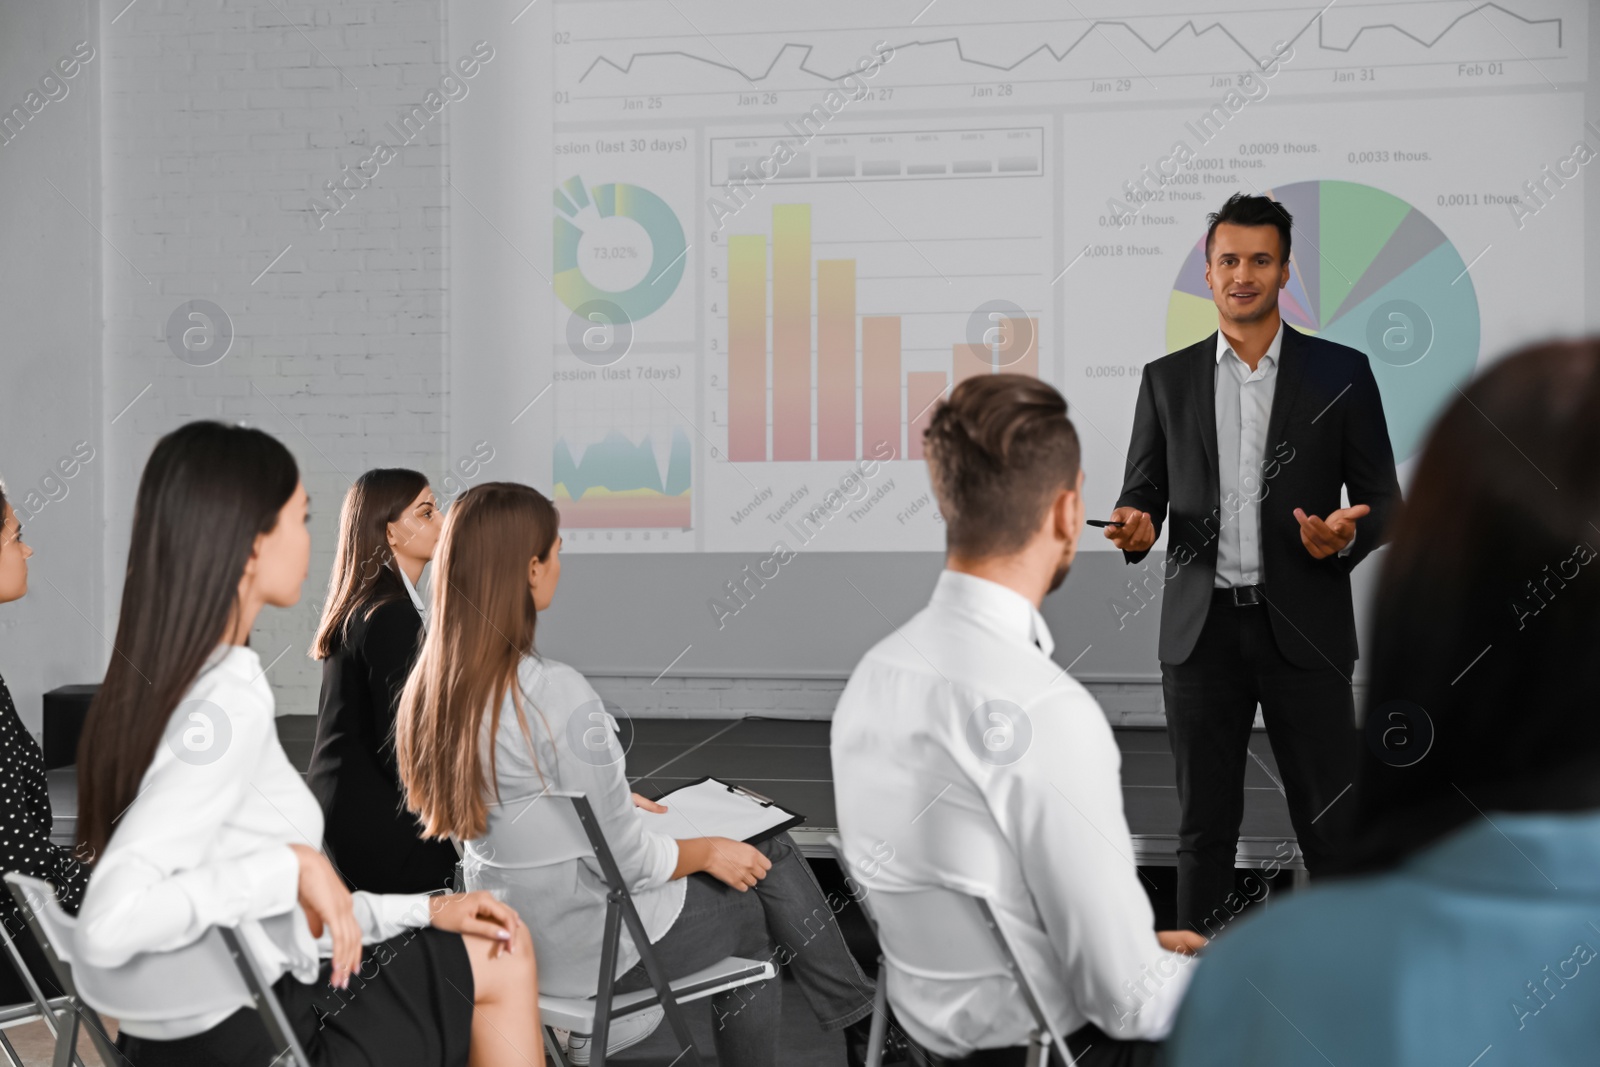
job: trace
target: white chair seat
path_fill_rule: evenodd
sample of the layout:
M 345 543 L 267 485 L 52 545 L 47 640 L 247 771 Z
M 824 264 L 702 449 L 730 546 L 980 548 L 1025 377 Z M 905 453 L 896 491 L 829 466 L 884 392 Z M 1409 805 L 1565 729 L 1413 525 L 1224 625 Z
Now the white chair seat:
M 64 1027 L 58 1029 L 55 1065 L 62 1065 L 75 1045 L 80 1016 L 88 1023 L 97 1051 L 105 1063 L 122 1062 L 110 1043 L 95 1009 L 100 1008 L 122 1021 L 169 1018 L 174 1004 L 195 1013 L 250 1007 L 259 1012 L 270 1039 L 286 1050 L 273 1063 L 285 1060 L 296 1067 L 310 1067 L 310 1062 L 252 953 L 235 928 L 211 927 L 196 943 L 168 952 L 139 954 L 122 966 L 106 970 L 80 965 L 75 970 L 78 922 L 62 910 L 51 884 L 13 871 L 3 876 L 52 967 L 73 1008 Z M 261 921 L 264 927 L 303 921 L 298 911 Z M 37 1001 L 43 994 L 36 987 L 32 990 Z
M 706 998 L 729 989 L 774 977 L 777 971 L 772 961 L 759 961 L 731 956 L 711 966 L 671 982 L 670 987 L 679 1003 L 684 1003 Z M 539 1001 L 542 1025 L 589 1035 L 593 1030 L 595 1001 L 591 998 L 558 997 L 540 994 Z M 612 1019 L 658 1004 L 660 995 L 653 988 L 614 996 Z

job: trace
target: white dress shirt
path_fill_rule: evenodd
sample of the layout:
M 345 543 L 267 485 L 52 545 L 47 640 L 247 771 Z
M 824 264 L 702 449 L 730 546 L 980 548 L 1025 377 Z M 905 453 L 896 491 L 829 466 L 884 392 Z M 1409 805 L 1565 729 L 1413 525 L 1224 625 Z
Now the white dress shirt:
M 212 926 L 237 926 L 262 965 L 269 985 L 287 971 L 306 984 L 316 980 L 321 956 L 331 955 L 331 935 L 314 940 L 298 903 L 299 864 L 290 844 L 320 848 L 324 823 L 320 807 L 285 754 L 276 733 L 274 699 L 257 654 L 247 647 L 222 645 L 174 711 L 132 805 L 122 815 L 103 854 L 94 865 L 76 926 L 74 967 L 116 968 L 140 953 L 177 949 L 195 942 Z M 429 925 L 428 895 L 380 895 L 356 892 L 355 913 L 367 943 L 393 938 L 406 928 Z M 167 1020 L 123 1021 L 123 1029 L 142 1038 L 170 1040 L 205 1032 L 232 1012 L 194 1016 L 176 1002 Z M 264 927 L 260 921 L 288 914 L 290 919 Z
M 1281 317 L 1275 335 L 1253 372 L 1235 351 L 1220 328 L 1217 334 L 1215 404 L 1221 514 L 1219 518 L 1218 553 L 1214 587 L 1262 584 L 1260 501 L 1269 492 L 1262 471 L 1266 437 L 1274 396 L 1284 328 Z
M 1190 973 L 1188 959 L 1163 950 L 1154 933 L 1152 911 L 1137 872 L 1122 804 L 1119 748 L 1096 700 L 1050 658 L 1055 645 L 1044 620 L 1028 599 L 1000 584 L 948 570 L 942 573 L 929 606 L 869 651 L 854 671 L 834 713 L 831 748 L 839 824 L 850 875 L 868 892 L 942 885 L 987 897 L 996 910 L 1047 1013 L 1064 1035 L 1092 1022 L 1116 1039 L 1157 1039 L 1167 1034 Z M 889 997 L 911 1036 L 939 1055 L 960 1056 L 975 1049 L 1024 1045 L 1034 1025 L 1013 981 L 1003 976 L 976 982 L 950 982 L 892 972 Z
M 1253 372 L 1237 353 L 1219 328 L 1217 335 L 1215 387 L 1215 423 L 1217 436 L 1220 508 L 1217 564 L 1214 588 L 1263 584 L 1260 506 L 1271 490 L 1263 474 L 1267 445 L 1265 440 L 1272 410 L 1285 325 L 1281 317 L 1276 333 Z M 1347 556 L 1354 544 L 1354 536 L 1337 554 Z
M 633 802 L 621 748 L 601 698 L 577 669 L 533 654 L 521 660 L 518 673 L 529 734 L 522 733 L 509 693 L 500 711 L 498 732 L 491 737 L 499 800 L 509 802 L 549 791 L 585 793 L 630 892 L 650 942 L 657 942 L 676 922 L 685 900 L 686 880 L 672 878 L 680 856 L 675 839 L 646 829 L 640 811 Z M 541 992 L 557 996 L 590 997 L 596 994 L 607 891 L 598 863 L 592 854 L 577 859 L 550 852 L 561 845 L 540 840 L 534 819 L 519 821 L 527 807 L 508 803 L 504 809 L 491 805 L 486 834 L 464 845 L 463 873 L 466 889 L 494 891 L 521 914 L 532 934 Z M 632 937 L 621 937 L 615 973 L 620 976 L 640 959 Z M 490 741 L 490 717 L 483 718 L 484 741 Z
M 411 601 L 421 617 L 423 627 L 425 631 L 428 623 L 428 616 L 426 604 L 414 584 L 409 578 L 404 569 L 396 563 L 394 568 L 399 574 Z

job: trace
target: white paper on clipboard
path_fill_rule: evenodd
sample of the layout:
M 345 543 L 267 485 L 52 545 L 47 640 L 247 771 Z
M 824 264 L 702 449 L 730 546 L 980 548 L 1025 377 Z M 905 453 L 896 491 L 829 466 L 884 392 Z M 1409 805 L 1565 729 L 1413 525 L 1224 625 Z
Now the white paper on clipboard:
M 721 837 L 750 842 L 762 840 L 802 821 L 800 816 L 770 801 L 715 778 L 708 778 L 665 794 L 657 800 L 668 807 L 667 813 L 640 812 L 646 829 L 677 839 L 705 837 Z

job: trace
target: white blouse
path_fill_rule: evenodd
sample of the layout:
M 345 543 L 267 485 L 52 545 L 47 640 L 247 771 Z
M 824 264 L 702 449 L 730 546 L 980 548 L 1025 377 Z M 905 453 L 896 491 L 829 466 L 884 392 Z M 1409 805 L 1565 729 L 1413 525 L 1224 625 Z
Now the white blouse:
M 272 982 L 287 971 L 306 984 L 317 980 L 320 957 L 331 954 L 331 937 L 313 939 L 298 903 L 299 864 L 290 844 L 321 848 L 323 812 L 284 752 L 276 733 L 274 699 L 256 653 L 245 646 L 220 646 L 173 713 L 133 803 L 121 817 L 104 852 L 94 864 L 78 920 L 75 966 L 115 968 L 141 953 L 177 949 L 195 942 L 212 926 L 237 926 Z M 387 940 L 407 928 L 429 925 L 427 895 L 380 895 L 356 892 L 354 909 L 366 943 Z M 184 1015 L 184 1004 L 175 1004 L 169 1020 L 123 1024 L 125 1029 L 139 1037 L 170 1040 L 205 1032 L 229 1014 Z M 292 911 L 296 917 L 292 935 L 277 941 L 258 921 Z
M 428 616 L 428 608 L 416 585 L 410 580 L 404 569 L 396 564 L 394 569 L 400 576 L 411 602 L 422 618 L 423 628 L 427 630 Z

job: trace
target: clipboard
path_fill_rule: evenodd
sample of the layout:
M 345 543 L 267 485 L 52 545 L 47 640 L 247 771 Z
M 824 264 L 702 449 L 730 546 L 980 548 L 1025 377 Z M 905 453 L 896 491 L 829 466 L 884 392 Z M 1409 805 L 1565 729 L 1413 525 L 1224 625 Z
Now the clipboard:
M 706 776 L 654 799 L 668 807 L 666 814 L 639 810 L 646 829 L 678 839 L 718 836 L 757 844 L 805 822 L 805 816 L 790 811 L 768 798 L 743 786 Z

